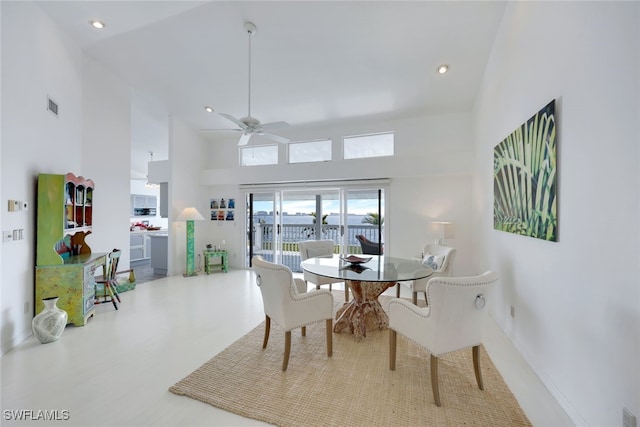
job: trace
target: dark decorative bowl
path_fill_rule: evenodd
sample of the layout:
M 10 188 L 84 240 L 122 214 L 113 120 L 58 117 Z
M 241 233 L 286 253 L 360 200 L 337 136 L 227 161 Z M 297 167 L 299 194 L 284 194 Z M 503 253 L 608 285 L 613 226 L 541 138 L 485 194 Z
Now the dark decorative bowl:
M 373 257 L 359 257 L 354 255 L 350 255 L 346 257 L 341 257 L 342 260 L 349 263 L 354 264 L 361 264 L 369 262 L 372 258 Z

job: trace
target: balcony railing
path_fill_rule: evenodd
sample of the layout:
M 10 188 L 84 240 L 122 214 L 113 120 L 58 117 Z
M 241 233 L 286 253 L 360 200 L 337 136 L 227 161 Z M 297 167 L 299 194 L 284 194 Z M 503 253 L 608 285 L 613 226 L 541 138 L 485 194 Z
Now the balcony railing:
M 316 238 L 315 225 L 303 224 L 284 224 L 282 228 L 282 254 L 280 263 L 287 265 L 293 272 L 301 272 L 300 266 L 301 260 L 298 242 L 306 240 L 333 240 L 336 246 L 334 252 L 339 254 L 340 225 L 323 225 L 320 238 Z M 253 238 L 254 246 L 253 253 L 261 255 L 268 261 L 273 262 L 273 224 L 256 224 Z M 346 236 L 346 254 L 362 254 L 361 246 L 355 236 L 360 234 L 372 241 L 378 241 L 378 225 L 361 224 L 363 225 L 349 225 L 348 230 L 348 236 Z

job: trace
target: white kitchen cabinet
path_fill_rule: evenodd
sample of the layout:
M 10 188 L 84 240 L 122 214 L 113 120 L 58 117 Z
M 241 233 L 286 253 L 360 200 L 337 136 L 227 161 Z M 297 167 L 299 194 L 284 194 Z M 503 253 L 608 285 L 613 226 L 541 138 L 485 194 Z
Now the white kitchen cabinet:
M 153 274 L 160 275 L 166 275 L 168 267 L 168 235 L 165 233 L 157 233 L 151 235 L 151 266 L 153 270 Z
M 149 195 L 145 195 L 133 194 L 130 196 L 131 200 L 131 217 L 150 216 L 156 216 L 156 213 L 158 205 L 157 196 Z
M 136 261 L 148 259 L 150 258 L 150 232 L 145 231 L 137 232 L 130 232 L 130 261 Z

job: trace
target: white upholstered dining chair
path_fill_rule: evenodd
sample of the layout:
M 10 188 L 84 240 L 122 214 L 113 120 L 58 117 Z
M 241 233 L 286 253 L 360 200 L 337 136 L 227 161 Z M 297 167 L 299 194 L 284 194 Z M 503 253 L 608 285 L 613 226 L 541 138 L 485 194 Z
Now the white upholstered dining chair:
M 433 269 L 434 273 L 427 278 L 403 282 L 398 282 L 396 296 L 400 298 L 400 284 L 410 288 L 412 292 L 412 302 L 417 305 L 417 297 L 419 291 L 425 294 L 425 300 L 427 300 L 426 293 L 427 283 L 429 279 L 436 277 L 451 277 L 453 264 L 456 254 L 456 249 L 451 247 L 434 244 L 426 244 L 423 250 L 423 264 Z
M 301 260 L 304 261 L 310 258 L 319 257 L 325 257 L 329 258 L 333 257 L 336 244 L 333 240 L 308 240 L 298 242 Z M 340 283 L 344 280 L 320 276 L 303 270 L 303 275 L 305 282 L 310 282 L 316 285 L 316 289 L 320 289 L 320 285 L 329 285 L 329 290 L 332 290 L 332 283 Z M 345 282 L 345 302 L 348 302 L 349 298 L 349 289 Z
M 304 281 L 298 278 L 294 279 L 291 271 L 287 266 L 268 262 L 260 256 L 254 256 L 251 261 L 256 274 L 256 280 L 262 295 L 265 314 L 265 331 L 263 343 L 263 348 L 267 347 L 270 331 L 271 319 L 285 330 L 285 342 L 284 357 L 282 367 L 283 371 L 287 369 L 291 346 L 291 330 L 301 327 L 303 337 L 306 333 L 306 326 L 325 319 L 326 325 L 327 357 L 332 357 L 333 311 L 333 296 L 329 290 L 316 290 L 308 291 Z
M 427 349 L 430 353 L 431 382 L 435 405 L 441 406 L 438 377 L 438 358 L 447 353 L 471 347 L 476 381 L 480 390 L 484 389 L 480 367 L 479 350 L 483 340 L 483 329 L 486 313 L 486 304 L 490 288 L 498 279 L 497 273 L 488 271 L 480 275 L 467 277 L 440 277 L 429 279 L 427 286 L 428 307 L 419 307 L 403 299 L 392 299 L 388 305 L 390 334 L 389 347 L 389 366 L 391 370 L 396 370 L 396 353 L 397 333 Z

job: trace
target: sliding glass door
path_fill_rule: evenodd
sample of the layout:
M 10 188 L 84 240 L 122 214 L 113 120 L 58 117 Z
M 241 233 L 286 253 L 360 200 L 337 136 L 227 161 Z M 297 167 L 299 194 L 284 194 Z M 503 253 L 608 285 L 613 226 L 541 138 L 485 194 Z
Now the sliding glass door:
M 343 253 L 355 254 L 366 253 L 375 253 L 357 239 L 359 235 L 378 248 L 378 253 L 382 254 L 384 247 L 384 191 L 380 188 L 369 188 L 367 189 L 347 189 L 343 190 L 344 209 L 344 217 L 345 231 Z
M 311 190 L 305 189 L 303 190 L 282 190 L 281 242 L 281 262 L 289 267 L 294 271 L 300 271 L 299 241 L 307 240 L 333 240 L 338 249 L 341 243 L 340 228 L 340 205 L 339 200 L 340 194 L 338 189 L 321 189 Z
M 280 222 L 280 192 L 271 192 L 247 193 L 247 230 L 246 253 L 246 266 L 251 266 L 251 260 L 254 255 L 260 255 L 268 261 L 280 263 L 280 250 L 281 242 L 279 234 L 277 233 Z
M 384 194 L 381 188 L 361 188 L 327 187 L 297 189 L 293 188 L 274 189 L 273 191 L 247 194 L 248 213 L 247 218 L 247 267 L 253 255 L 260 255 L 269 261 L 285 264 L 295 272 L 300 272 L 299 242 L 305 240 L 333 240 L 336 248 L 335 253 L 352 254 L 364 253 L 356 236 L 362 235 L 373 242 L 383 244 L 384 228 L 383 229 Z

